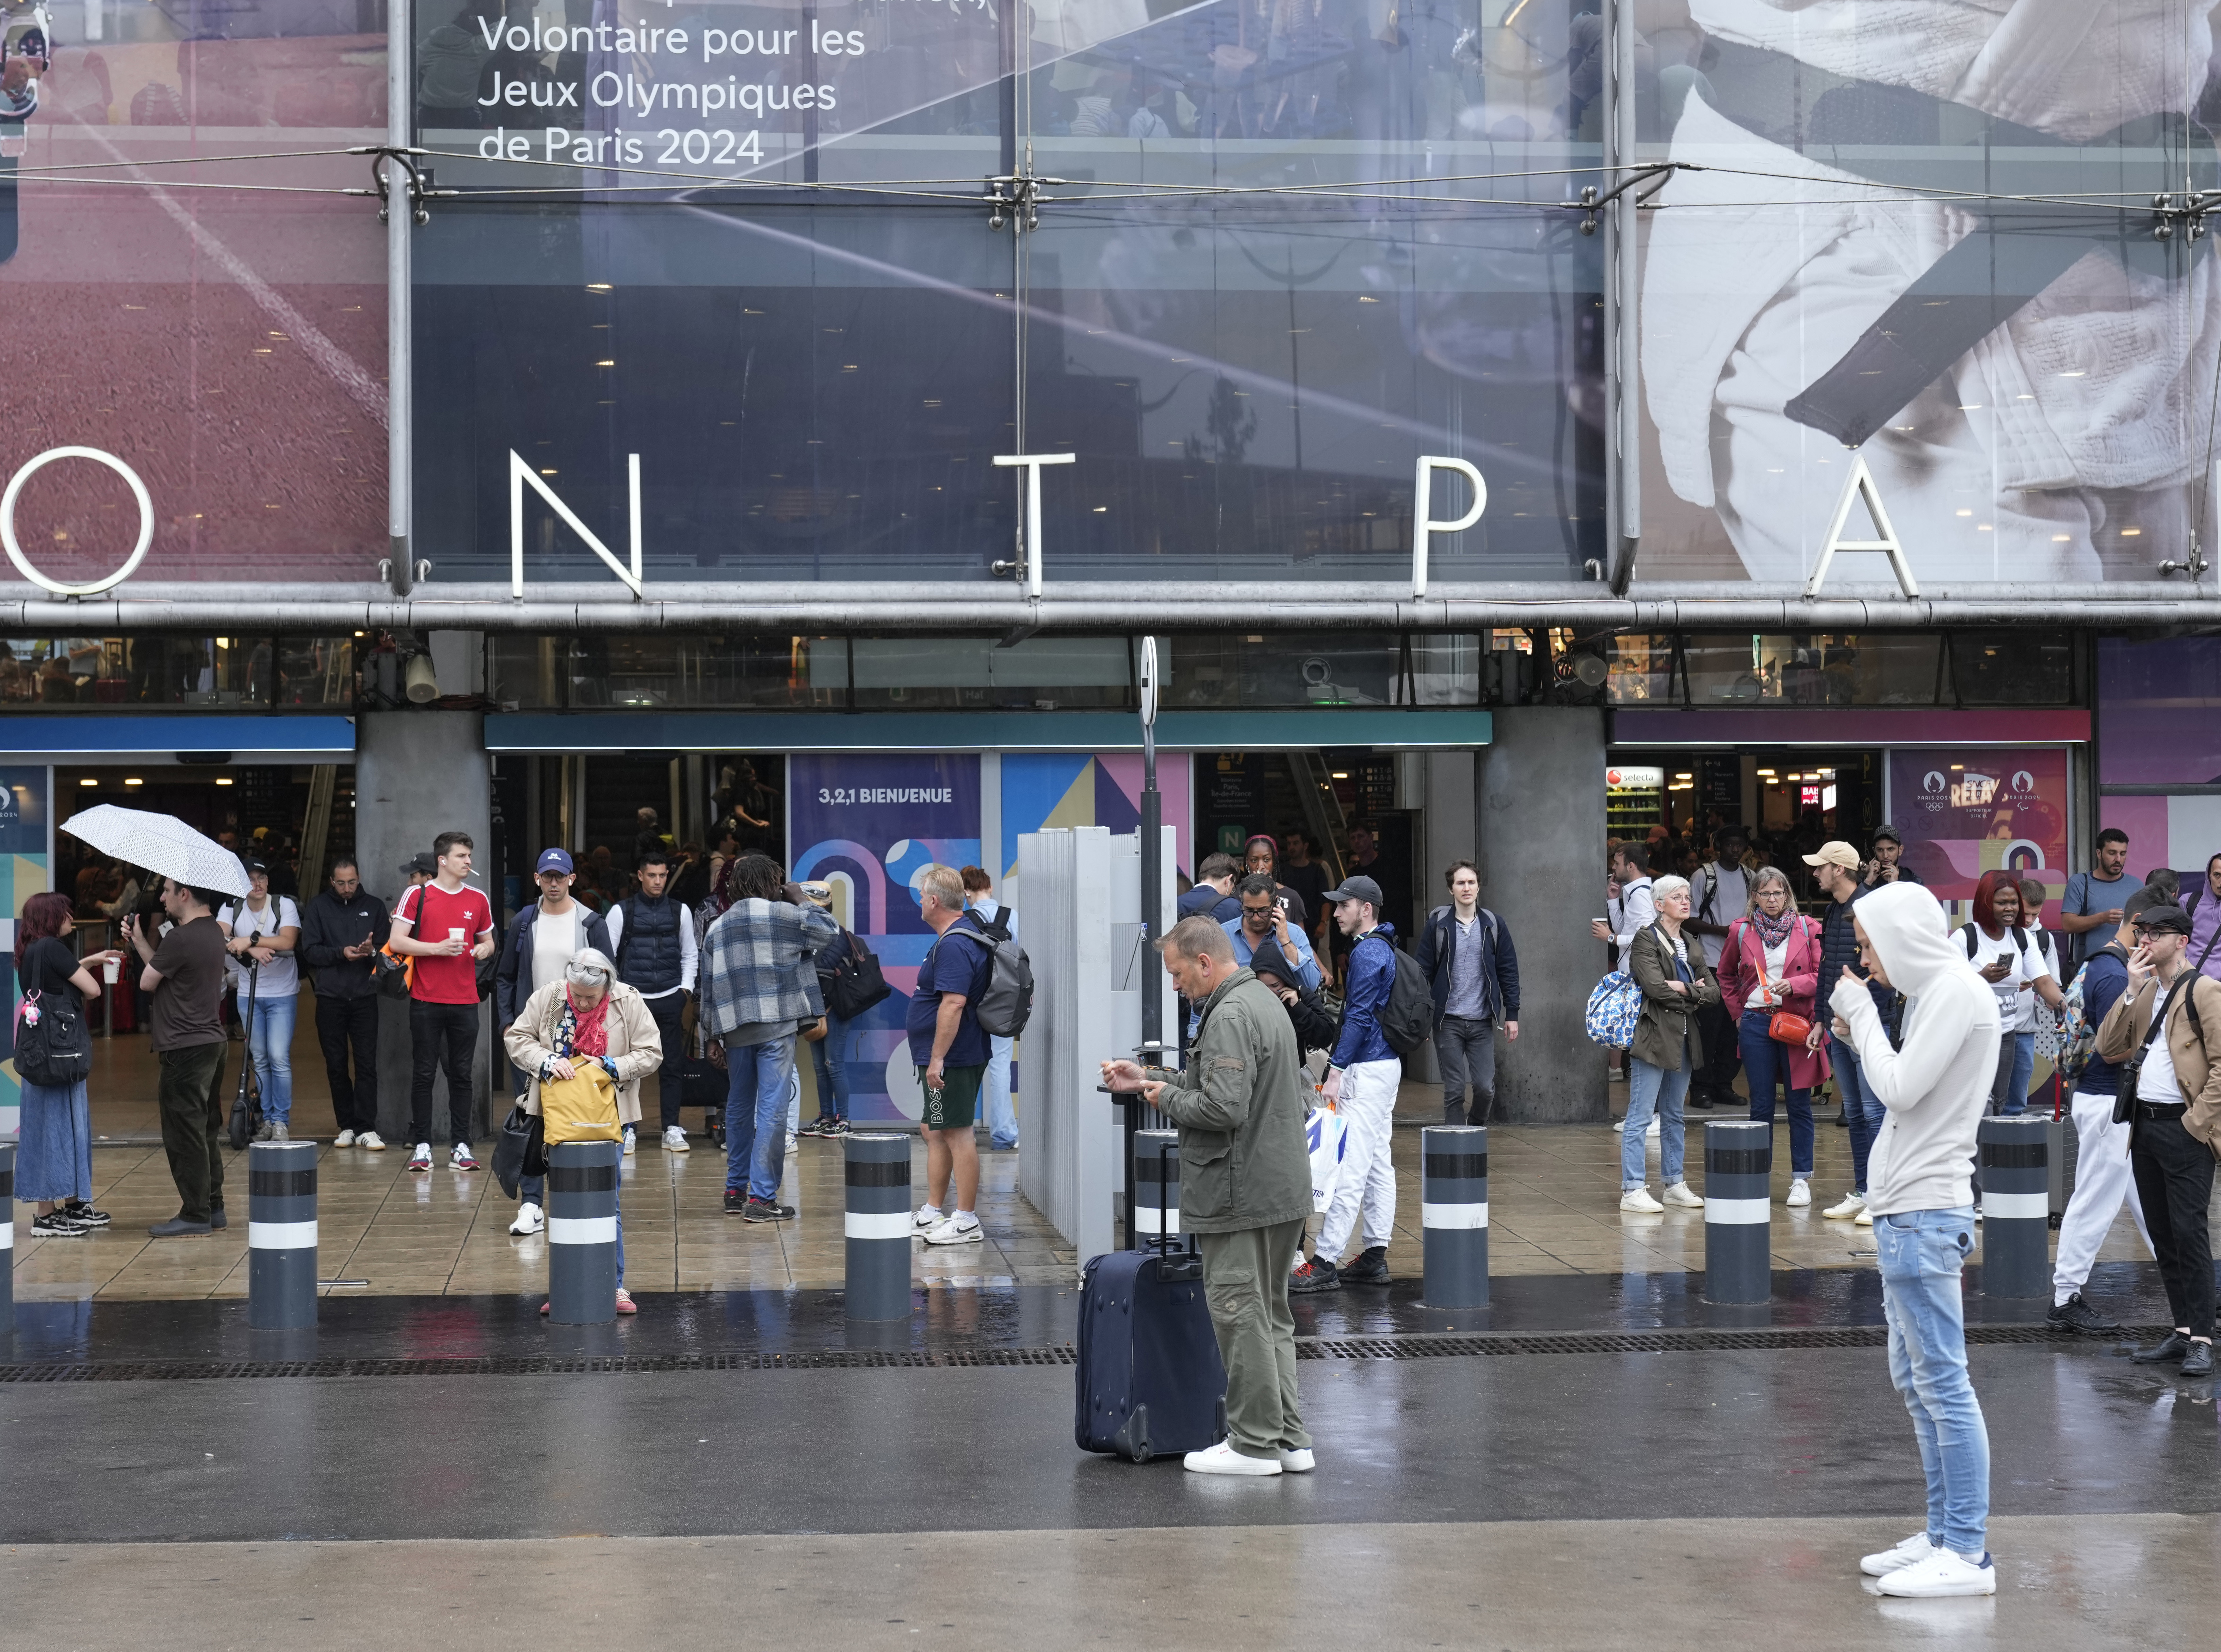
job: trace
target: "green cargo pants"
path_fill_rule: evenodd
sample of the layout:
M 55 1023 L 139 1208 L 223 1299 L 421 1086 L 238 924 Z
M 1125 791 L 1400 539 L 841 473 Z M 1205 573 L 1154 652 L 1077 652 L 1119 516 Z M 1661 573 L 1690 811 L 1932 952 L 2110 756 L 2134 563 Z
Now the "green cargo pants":
M 1275 1459 L 1281 1449 L 1307 1449 L 1311 1442 L 1298 1414 L 1294 1324 L 1288 1301 L 1290 1261 L 1300 1242 L 1305 1224 L 1300 1220 L 1267 1227 L 1198 1236 L 1208 1306 L 1228 1375 L 1227 1405 L 1230 1444 L 1245 1456 Z
M 160 1128 L 170 1169 L 180 1197 L 180 1216 L 191 1222 L 208 1222 L 213 1209 L 223 1205 L 223 1118 L 221 1092 L 227 1045 L 220 1042 L 159 1053 L 158 1104 Z

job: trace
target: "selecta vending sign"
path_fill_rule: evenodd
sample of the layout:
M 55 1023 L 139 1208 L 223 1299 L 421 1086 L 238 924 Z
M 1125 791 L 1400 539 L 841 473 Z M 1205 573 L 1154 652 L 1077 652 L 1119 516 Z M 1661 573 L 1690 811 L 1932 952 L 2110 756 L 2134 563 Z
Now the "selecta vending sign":
M 1892 821 L 1905 837 L 1904 863 L 1947 905 L 1970 901 L 1983 873 L 2004 868 L 2046 882 L 2055 902 L 2067 878 L 2068 760 L 2064 748 L 1895 750 L 1889 754 L 1889 807 Z

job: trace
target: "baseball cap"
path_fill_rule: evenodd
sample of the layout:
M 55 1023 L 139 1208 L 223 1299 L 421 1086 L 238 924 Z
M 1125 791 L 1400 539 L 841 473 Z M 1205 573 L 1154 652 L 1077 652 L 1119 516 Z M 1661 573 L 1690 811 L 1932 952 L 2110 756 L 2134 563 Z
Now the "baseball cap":
M 2149 933 L 2172 933 L 2188 936 L 2192 930 L 2190 917 L 2179 907 L 2170 903 L 2150 906 L 2135 915 L 2133 923 L 2135 929 Z
M 438 871 L 437 858 L 429 852 L 421 852 L 399 865 L 397 870 L 404 874 L 418 873 L 428 877 L 435 876 Z
M 550 848 L 543 851 L 538 859 L 535 869 L 535 874 L 544 874 L 551 872 L 569 874 L 575 871 L 572 855 L 561 848 Z
M 1902 848 L 1905 841 L 1899 832 L 1893 825 L 1886 823 L 1876 829 L 1874 837 L 1875 843 L 1886 840 L 1897 843 Z
M 1380 886 L 1373 879 L 1361 874 L 1346 878 L 1340 887 L 1325 892 L 1321 898 L 1326 901 L 1359 900 L 1371 904 L 1378 910 L 1385 904 L 1385 898 Z
M 1804 863 L 1815 867 L 1829 865 L 1855 872 L 1861 867 L 1861 861 L 1858 852 L 1847 842 L 1837 840 L 1824 843 L 1817 854 L 1802 856 Z

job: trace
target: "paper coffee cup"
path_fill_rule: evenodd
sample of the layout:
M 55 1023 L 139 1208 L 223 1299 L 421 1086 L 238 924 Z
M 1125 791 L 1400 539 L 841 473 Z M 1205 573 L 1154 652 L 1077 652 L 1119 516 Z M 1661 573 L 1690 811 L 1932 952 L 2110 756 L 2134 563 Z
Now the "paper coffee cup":
M 120 961 L 112 958 L 103 961 L 102 967 L 103 982 L 112 985 L 118 981 L 120 975 Z
M 461 928 L 451 928 L 448 932 L 448 939 L 454 941 L 460 941 L 465 938 L 466 930 Z

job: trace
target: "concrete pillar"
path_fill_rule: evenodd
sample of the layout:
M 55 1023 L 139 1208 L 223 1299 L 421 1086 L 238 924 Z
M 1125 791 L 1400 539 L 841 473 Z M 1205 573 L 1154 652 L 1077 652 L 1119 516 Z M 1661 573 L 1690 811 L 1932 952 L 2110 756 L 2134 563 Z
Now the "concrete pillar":
M 1495 1120 L 1505 1122 L 1602 1122 L 1608 1117 L 1606 1054 L 1584 1036 L 1583 1013 L 1588 994 L 1606 967 L 1607 951 L 1587 931 L 1588 919 L 1605 916 L 1605 713 L 1597 708 L 1504 707 L 1493 712 L 1493 742 L 1480 753 L 1476 778 L 1477 854 L 1482 877 L 1481 902 L 1498 915 L 1517 944 L 1522 984 L 1521 1038 L 1499 1048 Z
M 491 849 L 491 779 L 480 713 L 413 710 L 362 712 L 357 721 L 356 841 L 364 883 L 394 909 L 404 880 L 397 869 L 411 854 L 429 851 L 435 835 L 451 829 L 471 834 L 482 863 Z M 382 999 L 377 1128 L 393 1149 L 405 1151 L 409 1144 L 411 1055 L 406 1003 Z M 486 1103 L 490 1043 L 483 1035 L 473 1066 L 474 1131 L 484 1143 L 491 1129 Z M 447 1117 L 444 1075 L 435 1079 L 433 1139 L 442 1140 Z M 481 889 L 490 887 L 483 871 L 472 879 Z M 499 1111 L 508 1111 L 505 1084 Z M 490 1004 L 482 1018 L 491 1022 Z

